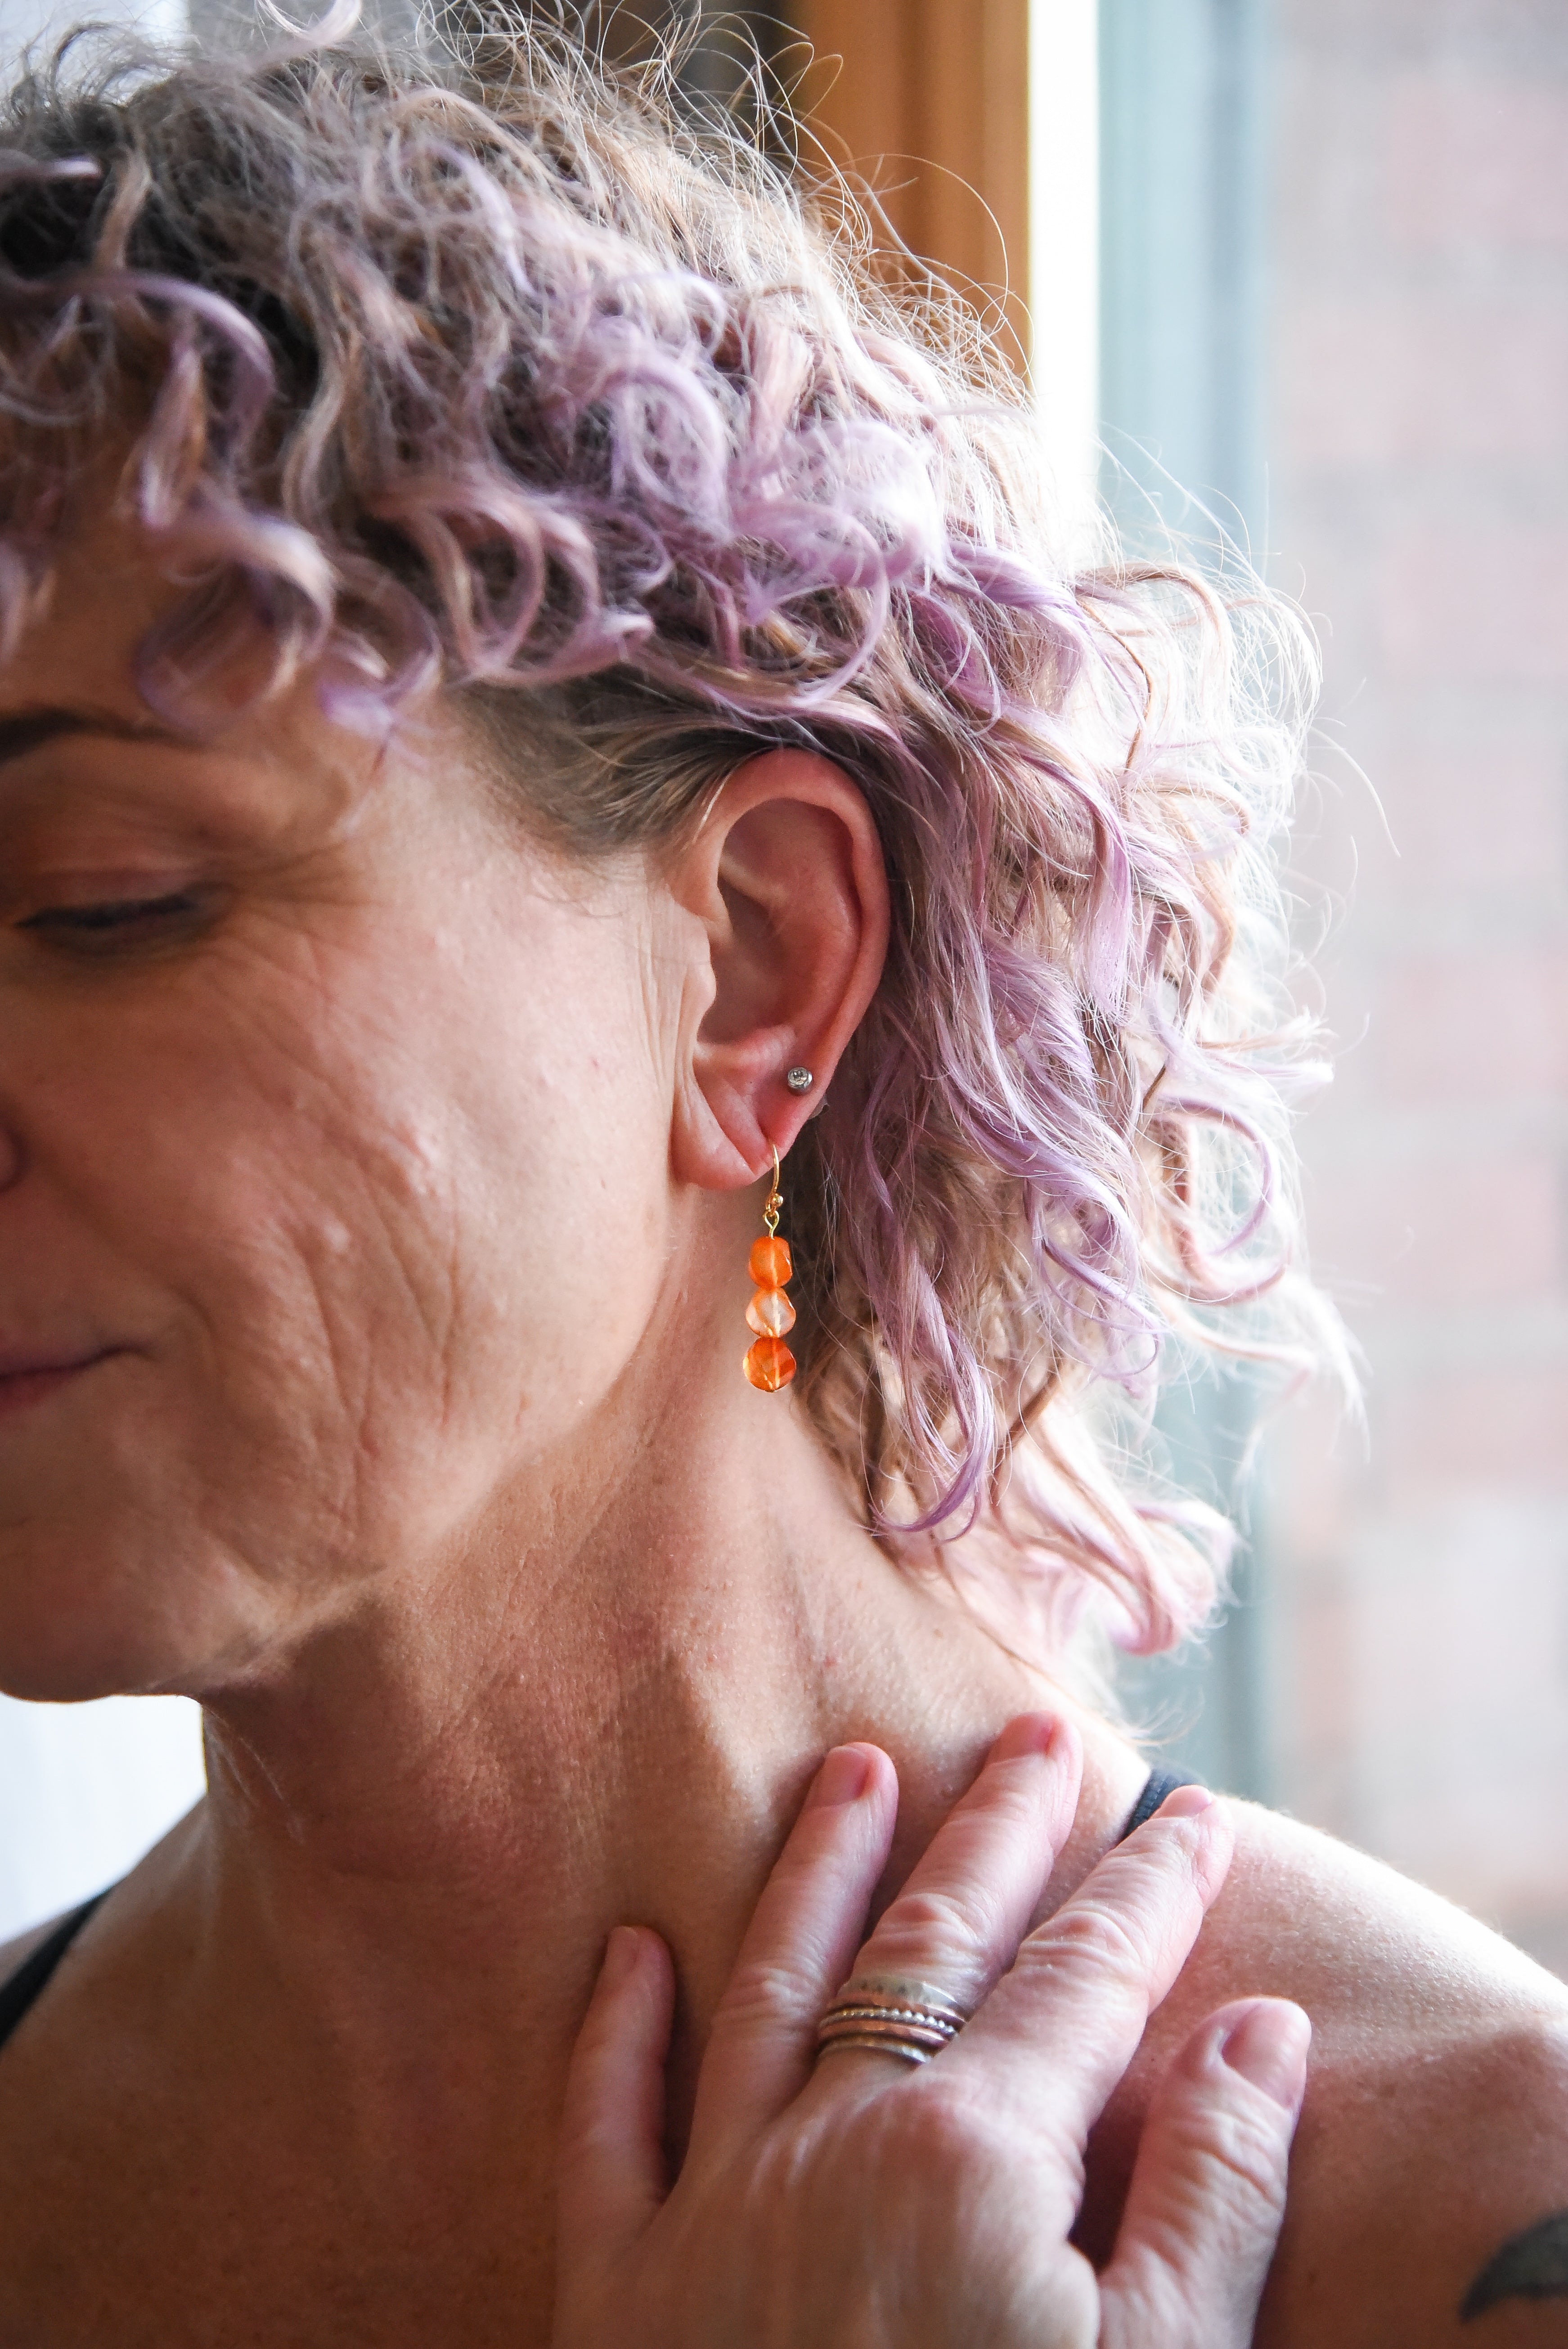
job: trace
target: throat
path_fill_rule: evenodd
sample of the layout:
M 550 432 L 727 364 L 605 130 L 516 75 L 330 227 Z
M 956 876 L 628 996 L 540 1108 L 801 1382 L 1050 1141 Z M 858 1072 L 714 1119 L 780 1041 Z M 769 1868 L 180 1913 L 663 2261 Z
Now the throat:
M 1010 1716 L 1046 1705 L 1074 1711 L 1085 1735 L 1087 1766 L 1079 1821 L 1043 1905 L 1065 1897 L 1126 1819 L 1147 1774 L 1132 1749 L 972 1620 L 940 1579 L 911 1574 L 851 1520 L 816 1444 L 786 1415 L 771 1436 L 791 1490 L 788 1513 L 767 1505 L 781 1466 L 772 1453 L 760 1503 L 716 1476 L 700 1507 L 649 1476 L 632 1507 L 622 1494 L 593 1509 L 512 1509 L 431 1572 L 368 1583 L 366 1595 L 268 1663 L 208 1692 L 210 1795 L 166 1892 L 182 1920 L 182 2029 L 205 2035 L 207 2060 L 262 2061 L 274 2107 L 291 2100 L 302 2128 L 337 2110 L 344 2155 L 374 2168 L 384 2149 L 417 2141 L 465 2178 L 473 2146 L 506 2147 L 510 2176 L 543 2158 L 546 2183 L 567 2058 L 613 1926 L 650 1925 L 670 1945 L 680 1990 L 670 2070 L 671 2125 L 679 2143 L 710 2021 L 763 1885 L 823 1754 L 849 1739 L 878 1744 L 893 1759 L 902 1788 L 896 1840 L 872 1914 L 891 1896 Z

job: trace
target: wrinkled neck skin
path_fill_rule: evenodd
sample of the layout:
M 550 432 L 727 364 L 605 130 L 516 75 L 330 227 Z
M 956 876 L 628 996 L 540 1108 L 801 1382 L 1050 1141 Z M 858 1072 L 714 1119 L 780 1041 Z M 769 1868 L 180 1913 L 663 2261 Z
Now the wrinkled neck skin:
M 398 2049 L 446 2047 L 457 2079 L 464 2044 L 527 2104 L 551 2106 L 609 1928 L 620 1920 L 652 1924 L 672 1947 L 680 1985 L 672 2119 L 678 2136 L 703 2034 L 762 1884 L 824 1751 L 846 1738 L 872 1738 L 893 1755 L 903 1789 L 898 1840 L 880 1898 L 900 1880 L 1010 1713 L 1066 1698 L 974 1623 L 938 1575 L 911 1573 L 861 1529 L 793 1397 L 757 1395 L 738 1375 L 741 1344 L 728 1325 L 687 1332 L 675 1302 L 597 1415 L 563 1455 L 526 1465 L 442 1558 L 369 1578 L 348 1614 L 293 1635 L 230 1685 L 206 1691 L 211 1798 L 167 1853 L 229 2013 L 239 1973 L 248 2013 L 281 2004 L 330 2034 L 357 2093 L 396 2074 Z M 1061 1898 L 1112 1838 L 1141 1787 L 1145 1767 L 1127 1744 L 1089 1718 L 1084 1804 L 1054 1885 Z M 747 1204 L 739 1201 L 735 1262 L 743 1265 Z

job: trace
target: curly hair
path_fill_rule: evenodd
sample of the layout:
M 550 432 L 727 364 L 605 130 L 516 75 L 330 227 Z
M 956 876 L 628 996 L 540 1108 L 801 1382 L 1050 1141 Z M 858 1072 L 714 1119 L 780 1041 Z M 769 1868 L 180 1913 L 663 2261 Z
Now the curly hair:
M 14 654 L 110 456 L 117 507 L 190 589 L 139 651 L 148 702 L 199 729 L 211 680 L 240 644 L 265 650 L 263 693 L 310 673 L 331 720 L 383 732 L 438 688 L 472 713 L 534 823 L 576 854 L 680 837 L 737 762 L 775 744 L 814 748 L 856 779 L 876 816 L 893 891 L 893 937 L 880 989 L 790 1168 L 802 1309 L 800 1402 L 879 1530 L 1003 1528 L 1013 1556 L 1060 1592 L 1112 1591 L 1129 1645 L 1164 1646 L 1205 1610 L 1213 1568 L 1176 1506 L 1127 1492 L 1081 1436 L 1087 1392 L 1145 1392 L 1169 1338 L 1276 1354 L 1313 1344 L 1314 1296 L 1295 1268 L 1285 1088 L 1301 1043 L 1276 1014 L 1282 930 L 1272 851 L 1301 757 L 1312 651 L 1293 615 L 1248 574 L 1122 559 L 1105 537 L 1074 563 L 1026 394 L 964 305 L 907 268 L 891 281 L 849 190 L 784 171 L 728 122 L 683 104 L 669 65 L 614 73 L 558 31 L 502 20 L 464 49 L 397 60 L 354 43 L 351 6 L 312 36 L 246 58 L 155 60 L 69 40 L 10 94 L 0 150 L 0 654 Z

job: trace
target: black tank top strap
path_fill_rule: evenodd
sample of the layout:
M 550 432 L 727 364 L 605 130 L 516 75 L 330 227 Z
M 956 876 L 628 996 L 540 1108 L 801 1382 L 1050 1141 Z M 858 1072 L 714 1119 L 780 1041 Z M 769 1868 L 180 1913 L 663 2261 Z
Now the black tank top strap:
M 5 2045 L 45 1989 L 70 1945 L 107 1895 L 101 1892 L 65 1916 L 47 1937 L 0 1986 L 0 2049 Z
M 1189 1775 L 1158 1767 L 1151 1773 L 1138 1799 L 1116 1839 L 1118 1843 L 1127 1837 L 1154 1815 L 1171 1793 L 1179 1787 L 1199 1783 Z

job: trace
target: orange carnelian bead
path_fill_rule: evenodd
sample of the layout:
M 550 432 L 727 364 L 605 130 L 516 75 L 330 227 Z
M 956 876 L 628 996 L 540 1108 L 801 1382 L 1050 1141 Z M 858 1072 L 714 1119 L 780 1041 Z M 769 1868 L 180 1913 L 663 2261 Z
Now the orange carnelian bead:
M 777 1237 L 762 1237 L 752 1245 L 749 1260 L 750 1274 L 760 1288 L 781 1288 L 792 1277 L 792 1262 L 789 1242 Z
M 744 1356 L 742 1366 L 745 1376 L 753 1386 L 767 1392 L 777 1392 L 793 1379 L 796 1367 L 795 1359 L 786 1345 L 777 1336 L 764 1335 L 758 1338 Z
M 781 1289 L 763 1288 L 757 1289 L 747 1309 L 745 1318 L 750 1327 L 760 1334 L 782 1337 L 794 1326 L 796 1316 L 793 1304 Z

